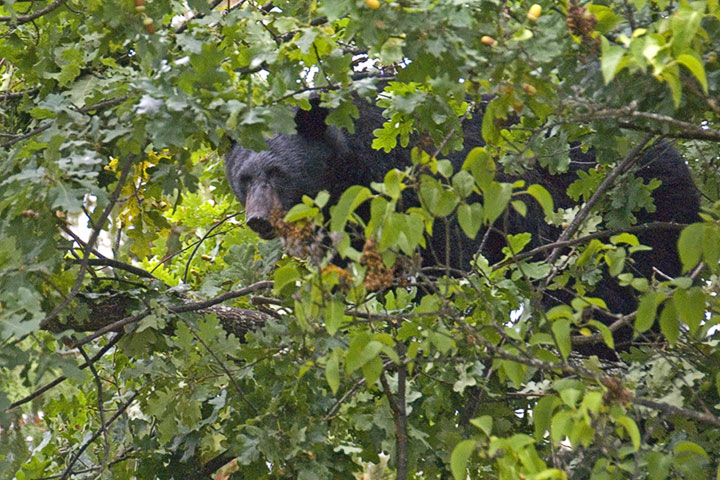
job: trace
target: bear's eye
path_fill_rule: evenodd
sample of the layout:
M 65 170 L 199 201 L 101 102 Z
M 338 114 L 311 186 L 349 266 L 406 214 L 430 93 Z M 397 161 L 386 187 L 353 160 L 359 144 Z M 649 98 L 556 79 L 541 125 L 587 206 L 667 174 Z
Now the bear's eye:
M 239 181 L 242 185 L 246 185 L 250 183 L 252 179 L 250 175 L 244 174 L 239 177 Z
M 283 176 L 283 172 L 282 171 L 279 167 L 275 166 L 271 166 L 266 169 L 266 175 L 270 178 L 278 178 Z

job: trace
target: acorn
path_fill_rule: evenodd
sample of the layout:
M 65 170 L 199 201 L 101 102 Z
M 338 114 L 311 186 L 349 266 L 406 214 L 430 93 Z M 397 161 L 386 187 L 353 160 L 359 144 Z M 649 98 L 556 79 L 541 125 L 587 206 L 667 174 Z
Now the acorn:
M 155 28 L 154 23 L 152 18 L 146 16 L 143 20 L 143 24 L 145 29 L 148 34 L 154 34 L 155 32 Z
M 529 95 L 535 95 L 537 92 L 536 88 L 532 85 L 527 83 L 522 83 L 522 88 L 525 93 Z
M 493 46 L 497 44 L 497 41 L 493 38 L 489 36 L 486 35 L 481 37 L 481 43 L 482 43 L 487 46 Z
M 542 8 L 541 6 L 537 4 L 533 4 L 530 8 L 527 14 L 527 18 L 532 21 L 537 21 L 537 20 L 540 16 L 542 12 Z

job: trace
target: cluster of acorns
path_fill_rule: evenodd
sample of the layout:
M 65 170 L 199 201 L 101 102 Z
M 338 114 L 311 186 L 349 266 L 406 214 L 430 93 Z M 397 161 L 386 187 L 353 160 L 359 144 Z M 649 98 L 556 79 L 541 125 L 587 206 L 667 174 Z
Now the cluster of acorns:
M 142 15 L 143 19 L 143 24 L 145 29 L 148 34 L 155 34 L 155 26 L 152 18 L 151 18 L 145 13 L 146 7 L 143 0 L 134 0 L 135 8 L 136 12 Z
M 542 7 L 538 4 L 533 4 L 529 9 L 526 16 L 531 22 L 536 22 L 542 14 Z M 481 37 L 481 42 L 485 45 L 491 47 L 497 45 L 497 40 L 490 36 L 486 35 Z

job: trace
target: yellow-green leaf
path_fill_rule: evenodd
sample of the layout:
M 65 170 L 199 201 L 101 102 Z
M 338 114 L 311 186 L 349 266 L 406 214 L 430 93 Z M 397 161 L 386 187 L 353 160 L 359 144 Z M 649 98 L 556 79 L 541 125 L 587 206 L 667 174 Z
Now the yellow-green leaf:
M 333 394 L 336 394 L 339 388 L 340 381 L 339 362 L 339 356 L 335 350 L 328 358 L 326 363 L 325 372 L 326 379 L 329 386 Z
M 542 208 L 544 213 L 546 216 L 552 214 L 554 210 L 554 203 L 552 197 L 546 188 L 538 184 L 533 184 L 528 187 L 527 192 L 539 203 Z
M 601 62 L 601 66 L 604 82 L 606 85 L 611 82 L 618 71 L 618 67 L 625 53 L 625 48 L 618 46 L 612 46 L 606 37 L 602 36 L 601 39 L 602 53 Z
M 634 450 L 638 451 L 640 447 L 640 441 L 641 439 L 639 430 L 634 420 L 627 416 L 623 415 L 616 419 L 616 422 L 624 427 L 630 438 L 633 445 Z
M 693 74 L 700 84 L 707 95 L 708 92 L 708 85 L 705 70 L 702 62 L 692 55 L 688 54 L 681 54 L 676 59 L 676 61 L 684 66 Z
M 455 480 L 465 480 L 466 476 L 466 469 L 468 461 L 476 446 L 476 442 L 473 440 L 464 440 L 456 445 L 451 455 L 451 470 Z

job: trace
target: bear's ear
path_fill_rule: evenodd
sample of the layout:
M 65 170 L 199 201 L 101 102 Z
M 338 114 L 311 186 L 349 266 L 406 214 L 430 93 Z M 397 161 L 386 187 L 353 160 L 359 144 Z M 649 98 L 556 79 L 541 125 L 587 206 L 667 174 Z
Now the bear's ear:
M 296 113 L 295 120 L 297 132 L 300 135 L 307 138 L 320 139 L 324 137 L 328 127 L 325 121 L 329 113 L 328 109 L 320 106 L 320 97 L 315 97 L 310 99 L 311 109 L 307 110 L 298 109 Z

